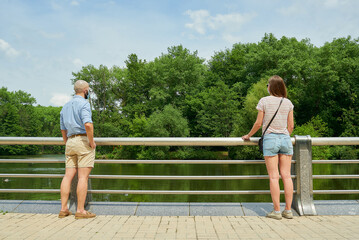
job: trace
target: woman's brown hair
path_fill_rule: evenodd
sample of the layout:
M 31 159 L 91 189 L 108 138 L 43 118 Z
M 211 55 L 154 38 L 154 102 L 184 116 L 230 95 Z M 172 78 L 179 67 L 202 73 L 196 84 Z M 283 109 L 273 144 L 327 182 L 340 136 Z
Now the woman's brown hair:
M 271 95 L 278 97 L 287 97 L 287 92 L 285 84 L 283 80 L 280 76 L 276 75 L 275 75 L 271 77 L 270 76 L 268 83 L 269 81 L 269 91 Z

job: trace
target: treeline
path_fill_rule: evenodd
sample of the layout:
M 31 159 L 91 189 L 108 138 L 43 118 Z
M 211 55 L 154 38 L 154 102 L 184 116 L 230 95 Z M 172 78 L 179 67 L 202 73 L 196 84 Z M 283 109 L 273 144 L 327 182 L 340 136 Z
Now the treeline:
M 0 136 L 47 137 L 60 137 L 62 132 L 59 132 L 59 119 L 61 108 L 59 107 L 51 107 L 35 106 L 36 100 L 29 94 L 23 91 L 10 92 L 3 86 L 0 90 Z M 0 155 L 29 155 L 41 153 L 60 153 L 63 149 L 61 146 L 51 146 L 17 145 L 12 146 L 0 145 Z
M 294 38 L 283 37 L 279 39 L 267 33 L 259 43 L 234 44 L 232 48 L 218 52 L 207 62 L 199 57 L 196 51 L 192 52 L 180 45 L 168 48 L 167 52 L 149 62 L 139 59 L 136 54 L 129 55 L 124 68 L 114 66 L 110 68 L 101 65 L 97 68 L 91 65 L 83 67 L 81 71 L 73 73 L 73 82 L 79 79 L 88 81 L 93 92 L 90 101 L 92 106 L 96 137 L 238 137 L 247 133 L 255 120 L 257 112 L 255 107 L 261 97 L 268 95 L 266 85 L 267 79 L 274 74 L 279 75 L 285 80 L 288 90 L 288 98 L 294 103 L 295 129 L 293 135 L 330 136 L 359 136 L 358 104 L 359 84 L 359 39 L 341 38 L 326 43 L 321 47 L 315 47 L 307 39 L 299 41 Z M 4 87 L 1 91 L 0 136 L 60 136 L 58 122 L 60 108 L 33 106 L 35 101 L 31 96 L 23 92 L 9 93 Z M 166 147 L 121 146 L 99 148 L 98 153 L 110 158 L 154 159 L 181 158 L 195 159 L 214 158 L 249 159 L 262 158 L 255 147 L 246 146 L 225 148 L 207 147 Z M 322 147 L 313 149 L 314 158 L 330 159 L 335 158 L 358 158 L 358 149 L 354 147 Z M 6 94 L 16 99 L 16 106 L 3 100 Z M 228 152 L 229 156 L 218 154 L 221 152 Z M 1 154 L 7 151 L 0 147 Z

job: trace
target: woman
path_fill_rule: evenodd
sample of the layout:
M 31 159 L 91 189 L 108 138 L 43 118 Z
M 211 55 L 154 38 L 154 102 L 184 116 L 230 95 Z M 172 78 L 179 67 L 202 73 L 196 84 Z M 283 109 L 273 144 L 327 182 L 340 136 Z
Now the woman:
M 246 135 L 242 136 L 242 140 L 249 140 L 251 136 L 255 134 L 260 128 L 262 125 L 262 131 L 264 131 L 277 110 L 283 97 L 283 100 L 278 112 L 268 129 L 265 133 L 263 141 L 263 154 L 270 181 L 270 190 L 274 208 L 274 210 L 265 216 L 279 220 L 283 218 L 293 219 L 293 215 L 291 211 L 291 207 L 293 195 L 293 184 L 291 176 L 291 163 L 293 152 L 293 146 L 291 142 L 290 134 L 292 133 L 294 126 L 293 109 L 294 107 L 290 100 L 286 98 L 287 96 L 287 92 L 286 87 L 282 78 L 276 75 L 270 78 L 267 87 L 270 96 L 264 97 L 260 100 L 256 108 L 258 112 L 257 118 L 250 132 Z M 280 194 L 279 177 L 278 164 L 284 187 L 286 205 L 284 210 L 281 214 L 280 209 Z

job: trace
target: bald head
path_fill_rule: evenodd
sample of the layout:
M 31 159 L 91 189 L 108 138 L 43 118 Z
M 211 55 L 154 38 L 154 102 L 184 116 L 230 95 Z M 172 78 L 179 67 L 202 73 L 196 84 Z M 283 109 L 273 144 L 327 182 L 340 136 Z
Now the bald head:
M 79 80 L 77 81 L 76 81 L 74 85 L 74 89 L 76 94 L 84 92 L 84 89 L 85 91 L 88 87 L 89 89 L 89 85 L 86 81 L 82 80 Z

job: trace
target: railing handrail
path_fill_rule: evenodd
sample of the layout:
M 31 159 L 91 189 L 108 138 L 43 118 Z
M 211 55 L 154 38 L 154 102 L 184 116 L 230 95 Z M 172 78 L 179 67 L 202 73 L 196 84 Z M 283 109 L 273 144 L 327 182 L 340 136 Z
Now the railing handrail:
M 291 176 L 294 180 L 295 193 L 293 205 L 300 215 L 316 215 L 315 208 L 313 202 L 313 194 L 358 194 L 359 190 L 313 190 L 313 179 L 359 179 L 359 175 L 350 174 L 346 175 L 312 175 L 312 164 L 322 164 L 343 163 L 348 164 L 359 163 L 359 160 L 312 160 L 312 146 L 335 145 L 359 145 L 359 137 L 335 137 L 313 138 L 309 136 L 296 136 L 291 139 L 295 147 L 293 163 L 296 163 Z M 134 145 L 141 146 L 224 146 L 257 145 L 259 138 L 253 138 L 249 141 L 244 141 L 240 138 L 236 137 L 224 138 L 200 138 L 186 137 L 178 138 L 95 138 L 95 141 L 98 146 Z M 109 179 L 137 179 L 176 180 L 219 180 L 242 179 L 269 179 L 268 175 L 239 175 L 211 176 L 178 176 L 168 175 L 164 176 L 158 175 L 90 175 L 90 178 Z M 270 194 L 270 190 L 236 190 L 232 191 L 218 190 L 215 191 L 209 190 L 200 191 L 194 190 L 106 190 L 96 189 L 87 191 L 90 193 L 123 194 Z M 146 164 L 265 164 L 264 160 L 95 160 L 95 164 L 139 164 L 137 163 Z M 0 137 L 0 145 L 64 145 L 63 139 L 58 137 Z M 0 163 L 63 163 L 65 160 L 43 159 L 0 159 Z M 13 174 L 0 174 L 0 177 L 7 178 L 15 177 L 26 178 L 61 178 L 63 174 Z M 60 189 L 0 189 L 1 193 L 19 192 L 22 193 L 58 193 Z
M 208 175 L 183 175 L 185 176 L 179 175 L 90 175 L 89 178 L 94 179 L 145 179 L 150 180 L 148 179 L 155 180 L 227 180 L 260 179 L 269 179 L 269 175 L 216 175 L 212 176 Z M 65 175 L 61 174 L 11 174 L 0 174 L 0 178 L 61 178 Z M 295 178 L 295 174 L 290 177 Z M 359 174 L 358 177 L 359 179 Z
M 257 145 L 259 138 L 257 137 L 252 137 L 250 141 L 245 141 L 239 137 L 163 137 L 151 137 L 147 138 L 143 137 L 120 137 L 118 138 L 95 138 L 95 143 L 99 146 L 134 145 L 149 146 L 229 146 L 252 145 Z M 24 144 L 29 145 L 64 145 L 63 139 L 60 137 L 0 137 L 0 145 L 20 145 Z M 313 137 L 311 140 L 313 146 L 334 145 L 359 145 L 359 137 Z M 295 145 L 295 138 L 291 138 L 293 144 Z
M 94 164 L 265 164 L 265 160 L 125 160 L 127 159 L 121 160 L 115 160 L 97 159 Z M 55 159 L 57 160 L 51 159 L 0 159 L 0 163 L 64 163 L 66 159 L 60 160 L 62 159 Z M 290 162 L 294 163 L 297 161 L 293 160 Z
M 97 164 L 263 164 L 266 162 L 263 160 L 125 160 L 127 159 L 120 160 L 116 160 L 98 159 L 94 161 Z M 63 159 L 0 159 L 0 163 L 63 163 L 66 161 Z M 348 160 L 344 159 L 342 160 L 312 160 L 312 164 L 355 164 L 359 163 L 359 160 Z M 295 164 L 297 160 L 292 160 L 291 163 Z
M 228 194 L 235 195 L 240 194 L 244 195 L 249 194 L 270 194 L 270 190 L 88 190 L 88 193 L 107 194 L 175 194 L 173 195 L 185 194 L 192 195 L 190 194 L 201 195 L 223 195 Z M 25 193 L 59 193 L 61 189 L 0 189 L 0 193 L 12 193 L 16 192 Z M 281 189 L 281 194 L 285 193 Z M 293 193 L 296 193 L 295 189 Z

